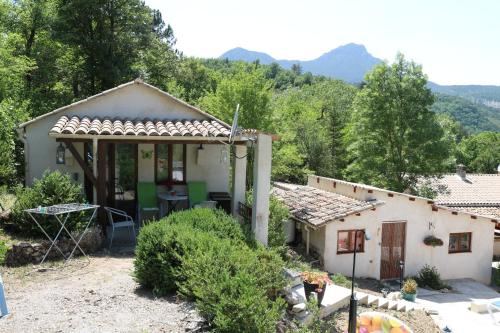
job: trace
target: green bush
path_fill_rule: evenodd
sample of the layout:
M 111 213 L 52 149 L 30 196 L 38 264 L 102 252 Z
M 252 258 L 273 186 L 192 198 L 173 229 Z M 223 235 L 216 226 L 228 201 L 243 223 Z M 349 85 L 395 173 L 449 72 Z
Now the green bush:
M 496 267 L 492 268 L 492 284 L 498 287 L 500 287 L 500 264 L 497 264 Z
M 84 202 L 81 186 L 72 182 L 69 176 L 58 171 L 51 172 L 46 171 L 41 179 L 36 179 L 32 187 L 25 187 L 19 186 L 15 188 L 15 195 L 17 200 L 13 206 L 9 220 L 5 224 L 5 228 L 11 231 L 24 234 L 22 236 L 45 237 L 34 222 L 24 211 L 25 209 L 36 208 L 39 206 L 48 206 L 65 203 L 80 203 Z M 52 217 L 46 217 L 38 216 L 46 231 L 53 236 L 58 231 L 60 226 L 56 220 Z M 81 229 L 83 224 L 82 214 L 74 214 L 68 220 L 66 226 L 69 231 L 77 231 Z
M 288 208 L 276 197 L 273 195 L 270 196 L 269 211 L 270 215 L 268 225 L 268 246 L 276 248 L 282 253 L 286 243 L 286 237 L 284 227 L 284 221 L 288 219 L 290 215 Z M 252 205 L 253 199 L 252 191 L 248 191 L 246 194 L 246 202 L 248 205 Z
M 5 260 L 5 258 L 8 248 L 6 242 L 2 240 L 0 240 L 0 265 L 3 265 Z
M 195 209 L 187 211 L 175 213 L 157 223 L 146 225 L 140 232 L 136 249 L 135 278 L 142 285 L 152 289 L 156 295 L 164 295 L 170 292 L 177 291 L 184 296 L 195 300 L 199 311 L 207 319 L 217 332 L 274 332 L 276 323 L 283 313 L 285 301 L 276 297 L 277 291 L 284 287 L 285 283 L 282 273 L 283 262 L 276 252 L 254 244 L 248 246 L 246 242 L 247 238 L 236 220 L 219 211 L 213 211 L 206 209 Z
M 175 212 L 166 218 L 168 224 L 178 224 L 187 225 L 199 231 L 207 231 L 213 233 L 218 237 L 241 241 L 245 242 L 248 241 L 248 236 L 241 227 L 238 221 L 221 210 L 214 210 L 206 208 L 200 208 L 198 209 L 193 209 L 179 212 Z
M 439 290 L 445 288 L 451 288 L 444 283 L 441 279 L 440 275 L 436 267 L 427 265 L 423 265 L 425 266 L 419 271 L 417 276 L 414 279 L 420 287 L 427 287 L 432 289 Z

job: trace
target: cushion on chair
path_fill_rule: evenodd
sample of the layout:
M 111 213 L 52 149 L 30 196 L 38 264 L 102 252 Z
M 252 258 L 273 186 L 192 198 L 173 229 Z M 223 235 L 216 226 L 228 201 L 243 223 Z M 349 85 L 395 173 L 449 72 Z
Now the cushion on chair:
M 138 203 L 142 210 L 146 209 L 157 208 L 157 203 L 156 184 L 149 182 L 139 182 L 137 186 Z
M 187 186 L 189 202 L 189 206 L 192 207 L 197 204 L 198 204 L 207 200 L 207 196 L 206 183 L 203 181 L 189 181 L 191 182 L 187 182 Z

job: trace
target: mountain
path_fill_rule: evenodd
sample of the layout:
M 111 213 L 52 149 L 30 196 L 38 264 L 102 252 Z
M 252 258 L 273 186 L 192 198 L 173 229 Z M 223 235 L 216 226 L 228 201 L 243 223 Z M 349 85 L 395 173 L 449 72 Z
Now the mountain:
M 251 51 L 240 47 L 229 50 L 219 57 L 223 59 L 252 62 L 257 60 L 262 64 L 269 64 L 275 62 L 288 70 L 295 64 L 299 64 L 304 72 L 310 72 L 315 75 L 322 75 L 343 80 L 350 83 L 358 83 L 362 82 L 366 72 L 382 61 L 372 56 L 363 45 L 351 43 L 332 50 L 315 59 L 306 61 L 296 60 L 277 60 L 265 53 Z
M 470 100 L 456 95 L 436 93 L 436 99 L 431 109 L 435 112 L 447 114 L 460 123 L 468 132 L 473 133 L 484 131 L 493 131 L 500 132 L 500 110 L 477 103 L 473 102 Z
M 382 60 L 375 57 L 370 54 L 363 45 L 351 43 L 339 47 L 332 50 L 315 59 L 307 61 L 293 60 L 277 60 L 271 56 L 265 53 L 252 51 L 239 47 L 225 52 L 220 58 L 225 59 L 252 62 L 257 60 L 262 64 L 269 64 L 276 62 L 285 68 L 290 69 L 293 64 L 300 64 L 302 68 L 303 72 L 310 72 L 315 75 L 322 75 L 333 78 L 340 79 L 350 83 L 359 83 L 363 81 L 364 75 Z M 500 109 L 500 86 L 484 85 L 440 85 L 429 81 L 428 87 L 435 92 L 443 94 L 461 97 L 473 102 Z
M 272 57 L 265 53 L 247 50 L 239 47 L 229 50 L 219 57 L 222 59 L 226 59 L 230 60 L 237 61 L 253 62 L 258 60 L 262 64 L 266 64 L 264 65 L 270 64 L 277 61 Z

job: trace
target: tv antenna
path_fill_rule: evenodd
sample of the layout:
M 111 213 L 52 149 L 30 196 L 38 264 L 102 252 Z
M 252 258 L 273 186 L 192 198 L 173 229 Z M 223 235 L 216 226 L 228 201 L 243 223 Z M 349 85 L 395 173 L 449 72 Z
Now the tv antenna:
M 234 115 L 229 138 L 229 142 L 231 145 L 234 141 L 234 137 L 237 135 L 238 127 L 238 116 L 240 105 L 238 102 L 236 109 L 236 111 Z

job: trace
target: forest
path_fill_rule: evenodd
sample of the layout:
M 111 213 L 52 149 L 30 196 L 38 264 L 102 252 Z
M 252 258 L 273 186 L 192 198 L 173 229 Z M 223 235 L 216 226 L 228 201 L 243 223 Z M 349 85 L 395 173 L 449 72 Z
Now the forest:
M 356 86 L 303 71 L 298 64 L 287 71 L 275 63 L 268 65 L 230 61 L 222 59 L 198 59 L 185 56 L 176 46 L 174 30 L 160 12 L 149 7 L 139 0 L 102 1 L 92 0 L 0 0 L 0 120 L 3 125 L 0 129 L 0 185 L 12 185 L 23 181 L 23 149 L 15 130 L 19 123 L 139 77 L 148 82 L 230 123 L 237 103 L 241 105 L 239 124 L 245 128 L 254 128 L 278 135 L 279 139 L 273 144 L 273 180 L 303 183 L 309 173 L 366 183 L 400 191 L 418 192 L 417 178 L 453 171 L 457 163 L 464 163 L 470 172 L 495 173 L 500 159 L 500 136 L 498 124 L 488 125 L 478 122 L 478 111 L 487 118 L 492 109 L 480 110 L 454 105 L 457 97 L 437 96 L 427 88 L 427 78 L 420 66 L 398 54 L 392 64 L 382 63 L 367 74 L 362 85 Z

